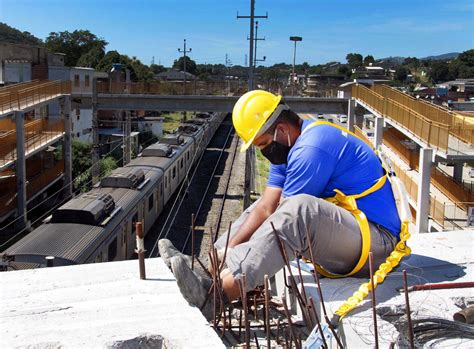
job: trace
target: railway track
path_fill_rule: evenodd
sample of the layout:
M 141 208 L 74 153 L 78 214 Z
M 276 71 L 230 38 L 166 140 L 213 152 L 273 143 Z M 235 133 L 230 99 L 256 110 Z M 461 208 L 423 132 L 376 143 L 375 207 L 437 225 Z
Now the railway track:
M 157 241 L 162 238 L 169 238 L 177 248 L 187 254 L 195 253 L 202 256 L 203 263 L 207 258 L 211 240 L 210 231 L 217 232 L 227 229 L 228 221 L 234 219 L 240 210 L 232 209 L 233 214 L 228 214 L 228 193 L 234 185 L 234 169 L 239 139 L 235 134 L 229 117 L 227 117 L 217 131 L 195 168 L 191 172 L 189 180 L 184 182 L 185 190 L 178 191 L 173 199 L 169 203 L 149 233 L 145 242 L 150 257 L 158 256 Z M 194 214 L 195 240 L 193 245 L 191 237 L 191 225 Z M 235 206 L 235 195 L 231 195 Z

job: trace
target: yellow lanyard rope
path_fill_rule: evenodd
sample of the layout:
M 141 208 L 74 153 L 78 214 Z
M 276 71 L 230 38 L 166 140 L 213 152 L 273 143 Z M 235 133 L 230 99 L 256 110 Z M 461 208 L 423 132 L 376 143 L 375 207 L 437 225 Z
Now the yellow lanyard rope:
M 336 194 L 334 197 L 325 199 L 331 202 L 350 211 L 355 216 L 360 228 L 362 240 L 362 246 L 361 255 L 357 264 L 352 271 L 345 275 L 339 275 L 331 273 L 325 270 L 320 266 L 316 265 L 317 271 L 324 276 L 331 278 L 337 278 L 349 276 L 358 272 L 364 265 L 367 261 L 370 249 L 370 230 L 367 218 L 363 212 L 358 209 L 356 199 L 366 196 L 382 188 L 385 183 L 388 175 L 384 174 L 372 187 L 359 194 L 351 195 L 345 195 L 339 190 L 335 189 Z M 410 236 L 408 229 L 409 225 L 408 220 L 401 223 L 400 239 L 395 248 L 374 274 L 374 287 L 383 282 L 389 272 L 398 265 L 403 257 L 407 256 L 412 252 L 406 243 Z M 368 295 L 371 290 L 371 284 L 370 281 L 362 284 L 357 291 L 342 304 L 337 310 L 335 314 L 341 319 L 351 311 Z M 352 132 L 338 125 L 325 121 L 316 121 L 306 127 L 303 133 L 312 127 L 325 124 L 339 129 L 343 132 L 350 134 L 365 142 L 364 140 Z

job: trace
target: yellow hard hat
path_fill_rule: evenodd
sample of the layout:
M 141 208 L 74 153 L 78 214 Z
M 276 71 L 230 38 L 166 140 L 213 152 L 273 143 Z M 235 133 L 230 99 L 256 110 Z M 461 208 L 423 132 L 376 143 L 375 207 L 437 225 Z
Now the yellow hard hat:
M 233 108 L 232 119 L 235 130 L 244 143 L 241 148 L 241 152 L 245 151 L 251 144 L 264 124 L 276 109 L 281 99 L 281 96 L 275 95 L 267 91 L 261 90 L 254 90 L 248 92 L 241 96 Z

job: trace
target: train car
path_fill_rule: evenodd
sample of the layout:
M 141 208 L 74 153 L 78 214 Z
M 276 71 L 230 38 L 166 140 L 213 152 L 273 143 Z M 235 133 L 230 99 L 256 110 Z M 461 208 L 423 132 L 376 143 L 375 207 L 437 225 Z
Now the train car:
M 149 231 L 171 197 L 188 175 L 207 146 L 225 115 L 210 115 L 206 118 L 198 118 L 179 127 L 178 131 L 163 138 L 158 142 L 144 149 L 141 154 L 124 167 L 117 168 L 104 178 L 91 190 L 72 199 L 60 207 L 39 227 L 3 252 L 3 259 L 8 261 L 17 268 L 31 268 L 45 266 L 47 257 L 54 256 L 54 266 L 121 260 L 128 259 L 133 255 L 135 247 L 135 222 L 143 221 L 145 234 Z

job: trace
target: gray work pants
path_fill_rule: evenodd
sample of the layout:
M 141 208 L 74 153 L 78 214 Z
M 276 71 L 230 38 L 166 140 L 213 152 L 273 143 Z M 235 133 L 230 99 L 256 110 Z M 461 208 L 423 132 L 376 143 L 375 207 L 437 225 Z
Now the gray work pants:
M 275 212 L 259 227 L 248 241 L 228 250 L 226 259 L 226 263 L 234 278 L 239 279 L 244 272 L 246 274 L 248 289 L 252 289 L 259 285 L 263 285 L 264 275 L 272 276 L 284 266 L 284 261 L 282 257 L 270 223 L 274 225 L 285 248 L 289 260 L 295 259 L 295 253 L 310 258 L 306 229 L 311 237 L 313 254 L 316 262 L 332 273 L 341 274 L 347 274 L 354 268 L 360 258 L 362 242 L 360 230 L 357 221 L 351 213 L 344 209 L 322 199 L 309 195 L 301 194 L 284 199 Z M 371 233 L 371 250 L 373 254 L 375 271 L 393 250 L 398 239 L 388 232 L 369 222 Z M 230 232 L 231 236 L 236 233 L 257 203 L 247 208 L 232 226 Z M 364 267 L 354 276 L 359 277 L 367 277 L 369 273 L 368 260 Z M 215 242 L 216 248 L 224 248 L 228 231 Z

